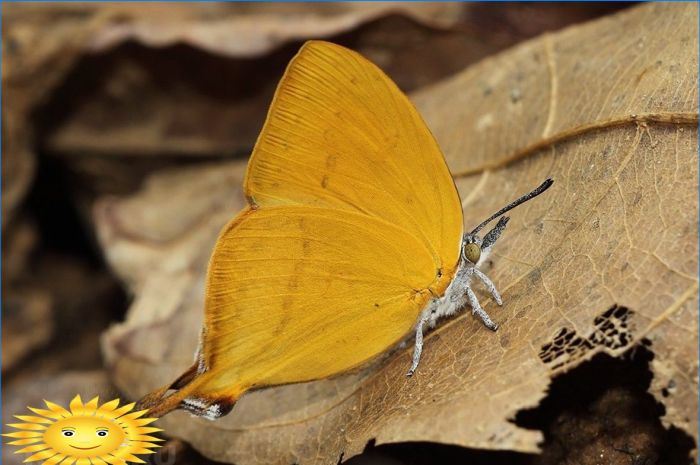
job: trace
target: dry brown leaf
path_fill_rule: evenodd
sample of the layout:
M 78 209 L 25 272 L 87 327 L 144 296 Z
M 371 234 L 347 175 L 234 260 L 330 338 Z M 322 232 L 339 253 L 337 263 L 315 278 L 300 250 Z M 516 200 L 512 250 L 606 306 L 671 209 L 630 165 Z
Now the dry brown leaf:
M 411 91 L 462 70 L 465 66 L 543 31 L 602 14 L 597 8 L 574 6 L 547 8 L 540 5 L 486 5 L 462 3 L 421 4 L 415 3 L 364 4 L 350 3 L 314 4 L 267 4 L 172 8 L 154 5 L 124 14 L 125 19 L 106 24 L 91 40 L 93 55 L 86 58 L 67 81 L 52 104 L 62 116 L 56 118 L 46 144 L 55 153 L 72 155 L 70 163 L 90 171 L 113 171 L 103 165 L 119 156 L 139 157 L 173 155 L 180 157 L 217 156 L 248 153 L 258 135 L 280 74 L 304 38 L 327 38 L 359 51 L 392 75 L 402 89 Z M 75 103 L 75 95 L 80 95 L 80 104 Z M 264 59 L 253 59 L 266 52 Z
M 19 290 L 5 291 L 3 298 L 3 305 L 4 309 L 2 331 L 3 344 L 2 357 L 2 372 L 8 371 L 13 368 L 29 354 L 33 351 L 44 346 L 49 342 L 54 329 L 51 296 L 43 289 L 32 288 Z
M 151 47 L 161 47 L 182 43 L 213 53 L 233 57 L 253 57 L 262 55 L 287 42 L 313 37 L 322 38 L 353 29 L 366 22 L 391 14 L 403 14 L 427 25 L 438 27 L 450 27 L 455 23 L 462 7 L 458 4 L 374 2 L 365 4 L 349 3 L 311 4 L 307 3 L 210 5 L 194 8 L 190 5 L 177 5 L 173 13 L 171 4 L 165 9 L 160 5 L 151 5 L 146 11 L 140 4 L 137 9 L 129 8 L 136 13 L 132 21 L 116 23 L 100 31 L 92 40 L 92 50 L 99 51 L 109 49 L 131 39 Z
M 97 81 L 85 91 L 84 80 L 77 77 L 84 102 L 56 123 L 48 142 L 53 151 L 66 154 L 135 155 L 222 156 L 249 150 L 263 122 L 266 106 L 273 94 L 276 80 L 294 51 L 290 48 L 276 49 L 291 41 L 326 37 L 346 33 L 364 24 L 387 16 L 400 15 L 414 20 L 399 35 L 409 37 L 408 42 L 420 42 L 422 38 L 410 40 L 412 30 L 448 27 L 455 23 L 464 7 L 460 4 L 374 3 L 370 4 L 341 3 L 337 4 L 281 4 L 231 5 L 214 9 L 188 6 L 172 10 L 156 5 L 132 11 L 127 20 L 106 24 L 91 40 L 91 50 L 98 52 L 85 73 L 89 82 Z M 386 57 L 386 46 L 374 54 L 393 62 L 393 56 Z M 130 39 L 151 48 L 134 49 Z M 128 53 L 120 53 L 119 45 L 133 48 Z M 272 53 L 264 60 L 251 60 L 264 53 Z
M 2 211 L 2 224 L 3 230 L 14 216 L 32 181 L 36 164 L 33 144 L 34 133 L 30 120 L 30 113 L 46 96 L 77 58 L 80 50 L 79 44 L 86 29 L 74 16 L 64 20 L 59 28 L 53 29 L 52 24 L 29 17 L 29 10 L 15 5 L 5 5 L 3 9 L 3 20 L 2 37 L 6 46 L 2 48 L 2 88 L 4 96 L 2 111 Z M 84 26 L 89 27 L 87 21 Z
M 487 309 L 502 326 L 496 334 L 489 332 L 467 312 L 429 334 L 421 366 L 414 378 L 405 378 L 411 348 L 398 351 L 376 368 L 329 380 L 264 390 L 244 396 L 230 415 L 212 423 L 178 412 L 160 420 L 167 433 L 184 438 L 210 458 L 240 464 L 332 463 L 360 452 L 371 438 L 377 442 L 432 441 L 482 448 L 536 451 L 540 433 L 520 429 L 507 420 L 521 409 L 538 405 L 552 377 L 603 351 L 617 356 L 645 337 L 655 354 L 653 393 L 668 407 L 664 421 L 697 436 L 697 419 L 687 413 L 697 411 L 697 201 L 697 4 L 645 4 L 627 12 L 532 41 L 484 62 L 445 83 L 422 93 L 417 99 L 458 177 L 468 228 L 511 199 L 551 176 L 556 183 L 545 196 L 518 209 L 493 257 L 493 267 L 487 271 L 504 295 L 503 309 L 485 301 Z M 105 200 L 96 207 L 97 226 L 111 263 L 132 285 L 137 296 L 126 323 L 110 330 L 102 342 L 117 385 L 135 398 L 173 378 L 190 364 L 201 320 L 203 270 L 218 228 L 240 207 L 241 164 L 227 164 L 158 175 L 143 192 L 125 200 Z M 195 207 L 181 208 L 184 197 Z M 159 214 L 168 221 L 148 222 Z M 492 103 L 478 103 L 491 94 Z
M 36 161 L 34 147 L 37 143 L 32 113 L 43 105 L 80 58 L 128 40 L 140 41 L 151 46 L 164 46 L 176 43 L 186 43 L 210 52 L 248 58 L 268 52 L 275 47 L 290 41 L 341 33 L 383 16 L 391 14 L 405 15 L 422 24 L 440 28 L 449 27 L 458 17 L 461 6 L 454 4 L 403 4 L 391 2 L 370 4 L 225 4 L 121 4 L 117 3 L 33 4 L 10 4 L 3 7 L 3 65 L 2 84 L 6 102 L 2 110 L 3 137 L 2 188 L 3 228 L 13 217 L 33 179 Z M 77 92 L 70 92 L 62 106 L 79 106 L 85 90 L 82 81 Z M 138 140 L 154 128 L 141 125 L 127 134 Z M 104 150 L 110 141 L 100 129 L 97 135 L 98 147 Z M 38 116 L 42 124 L 56 125 L 55 114 Z M 110 110 L 114 111 L 113 100 L 120 90 L 117 86 L 110 88 Z M 94 128 L 96 119 L 89 117 L 87 128 Z M 115 140 L 133 140 L 120 133 Z M 74 135 L 68 130 L 68 146 Z M 184 143 L 184 149 L 193 148 Z M 79 131 L 78 138 L 86 135 Z M 57 143 L 59 149 L 66 144 Z
M 414 101 L 439 141 L 455 176 L 477 173 L 502 166 L 560 141 L 573 138 L 580 134 L 629 124 L 634 121 L 694 123 L 697 119 L 697 53 L 697 27 L 675 22 L 688 12 L 683 6 L 677 5 L 627 14 L 611 15 L 596 22 L 594 26 L 573 27 L 554 35 L 547 35 L 516 47 L 511 53 L 501 54 L 485 60 L 462 73 L 414 96 Z M 445 108 L 454 108 L 447 118 Z

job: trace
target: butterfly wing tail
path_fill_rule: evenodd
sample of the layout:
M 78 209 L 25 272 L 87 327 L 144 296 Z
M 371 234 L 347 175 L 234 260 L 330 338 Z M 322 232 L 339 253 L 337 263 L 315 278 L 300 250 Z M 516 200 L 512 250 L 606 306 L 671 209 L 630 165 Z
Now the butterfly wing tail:
M 159 418 L 175 410 L 180 409 L 186 410 L 193 414 L 211 419 L 216 419 L 229 413 L 242 393 L 217 395 L 201 392 L 200 388 L 204 385 L 205 377 L 197 372 L 197 362 L 174 382 L 157 389 L 141 398 L 137 403 L 136 409 L 140 410 L 144 409 L 148 410 L 148 416 Z
M 166 385 L 142 397 L 137 403 L 135 408 L 138 410 L 148 410 L 147 416 L 151 417 L 155 417 L 159 418 L 172 411 L 178 408 L 181 401 L 181 399 L 177 399 L 174 394 L 166 395 L 171 388 L 170 385 Z

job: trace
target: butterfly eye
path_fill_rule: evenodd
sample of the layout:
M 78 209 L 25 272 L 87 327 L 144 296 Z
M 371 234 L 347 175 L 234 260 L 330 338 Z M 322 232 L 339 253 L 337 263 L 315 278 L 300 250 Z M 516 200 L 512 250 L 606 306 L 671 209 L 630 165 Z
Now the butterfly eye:
M 67 430 L 66 431 L 62 431 L 63 436 L 66 437 L 70 437 L 74 436 L 75 433 L 73 431 Z
M 476 243 L 466 243 L 463 248 L 463 254 L 465 258 L 474 264 L 478 263 L 481 254 L 481 250 L 480 246 Z
M 96 434 L 100 437 L 106 437 L 108 435 L 108 431 L 106 430 L 98 430 Z

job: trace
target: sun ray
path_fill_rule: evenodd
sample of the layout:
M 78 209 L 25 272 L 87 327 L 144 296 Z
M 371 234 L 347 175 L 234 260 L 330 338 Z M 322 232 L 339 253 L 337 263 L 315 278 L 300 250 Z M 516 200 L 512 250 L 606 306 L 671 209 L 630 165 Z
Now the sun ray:
M 150 433 L 163 431 L 162 429 L 155 427 L 141 427 L 138 429 L 138 433 L 139 432 L 147 434 Z
M 124 450 L 122 451 L 118 451 L 115 455 L 120 458 L 128 462 L 144 463 L 146 462 L 132 454 L 129 451 Z
M 37 444 L 26 447 L 25 447 L 14 452 L 15 454 L 24 453 L 32 453 L 40 451 L 46 449 L 48 449 L 50 446 L 45 443 L 41 443 L 43 444 Z
M 126 461 L 123 459 L 118 457 L 112 456 L 107 456 L 109 457 L 105 457 L 105 462 L 106 460 L 109 464 L 116 465 L 125 465 Z
M 118 406 L 119 405 L 119 401 L 118 399 L 114 399 L 112 400 L 107 402 L 100 406 L 97 411 L 96 414 L 103 415 L 109 412 L 113 412 Z
M 24 462 L 29 462 L 43 460 L 47 459 L 57 454 L 57 453 L 58 452 L 51 448 L 50 449 L 44 450 L 36 453 L 25 459 Z
M 44 400 L 45 403 L 49 410 L 61 416 L 62 417 L 66 417 L 71 416 L 71 412 L 62 407 L 61 406 L 46 400 Z
M 117 418 L 127 413 L 133 409 L 135 405 L 135 403 L 130 403 L 116 409 L 110 414 L 110 418 Z
M 11 423 L 7 425 L 18 429 L 41 431 L 48 429 L 47 428 L 47 426 L 38 424 L 30 423 Z
M 50 424 L 53 422 L 49 419 L 47 418 L 25 415 L 14 415 L 14 417 L 22 421 L 46 424 Z
M 64 417 L 59 413 L 53 412 L 49 410 L 41 409 L 32 407 L 28 407 L 32 412 L 50 419 L 57 420 Z
M 16 438 L 28 438 L 39 437 L 43 436 L 43 434 L 39 432 L 33 431 L 20 431 L 18 432 L 4 433 L 3 436 L 11 437 Z
M 93 415 L 96 411 L 98 406 L 98 401 L 99 397 L 95 395 L 95 397 L 86 403 L 84 407 L 86 411 L 90 411 Z
M 155 420 L 151 418 L 139 418 L 141 419 L 136 419 L 131 421 L 131 423 L 137 427 L 145 426 L 149 424 L 154 422 Z
M 6 444 L 10 445 L 25 445 L 32 444 L 43 440 L 41 439 L 43 438 L 39 437 L 38 438 L 18 439 L 20 440 L 11 441 Z
M 134 412 L 121 416 L 120 419 L 122 421 L 131 421 L 136 422 L 140 420 L 137 420 L 147 412 L 147 410 L 141 410 L 139 411 Z
M 55 465 L 62 461 L 66 458 L 66 456 L 62 454 L 57 454 L 52 457 L 51 457 L 42 463 L 42 465 Z
M 165 441 L 161 438 L 155 437 L 156 436 L 144 435 L 137 435 L 129 438 L 132 439 L 130 440 L 149 442 L 154 442 Z
M 23 462 L 42 462 L 41 465 L 125 465 L 129 462 L 138 463 L 147 463 L 137 455 L 154 454 L 163 439 L 148 434 L 163 430 L 149 425 L 158 419 L 144 416 L 148 410 L 132 411 L 135 404 L 131 403 L 119 407 L 119 399 L 114 399 L 101 405 L 97 396 L 84 403 L 80 395 L 76 395 L 69 403 L 69 409 L 49 401 L 44 401 L 49 410 L 27 407 L 38 416 L 28 415 L 13 415 L 23 423 L 9 423 L 8 426 L 18 430 L 1 435 L 14 440 L 7 441 L 7 445 L 22 446 L 14 453 L 30 455 Z
M 85 415 L 87 412 L 80 395 L 76 395 L 70 402 L 69 407 L 73 416 Z

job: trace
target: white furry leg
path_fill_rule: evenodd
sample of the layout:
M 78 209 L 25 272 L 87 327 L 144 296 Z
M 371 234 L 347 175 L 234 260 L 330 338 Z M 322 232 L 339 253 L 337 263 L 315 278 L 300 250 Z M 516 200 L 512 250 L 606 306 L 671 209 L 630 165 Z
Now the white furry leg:
M 423 328 L 430 319 L 435 307 L 435 303 L 431 303 L 428 308 L 423 311 L 416 325 L 416 330 L 414 351 L 411 366 L 407 373 L 407 377 L 411 377 L 415 372 L 419 364 L 423 345 Z
M 500 295 L 492 281 L 482 272 L 478 269 L 474 267 L 473 272 L 474 276 L 475 275 L 480 279 L 487 289 L 491 294 L 498 305 L 501 306 L 503 303 L 502 299 Z
M 498 325 L 493 322 L 490 318 L 488 314 L 482 309 L 476 296 L 469 286 L 465 290 L 468 300 L 472 309 L 472 313 L 478 316 L 486 327 L 494 331 L 498 329 Z

